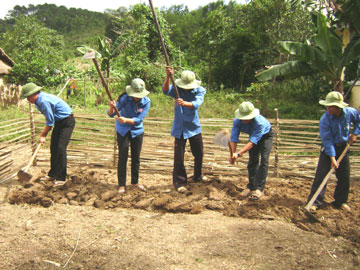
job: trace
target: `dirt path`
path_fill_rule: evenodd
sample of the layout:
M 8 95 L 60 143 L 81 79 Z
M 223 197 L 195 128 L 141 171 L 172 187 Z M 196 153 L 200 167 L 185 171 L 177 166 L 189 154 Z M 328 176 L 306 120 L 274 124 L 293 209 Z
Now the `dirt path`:
M 124 195 L 116 194 L 116 170 L 84 169 L 70 172 L 68 184 L 61 188 L 53 188 L 52 183 L 36 180 L 33 185 L 16 185 L 17 180 L 0 187 L 0 264 L 0 269 L 60 269 L 54 263 L 64 266 L 69 259 L 66 269 L 169 269 L 173 270 L 200 269 L 360 269 L 360 229 L 358 224 L 360 203 L 359 182 L 352 183 L 349 202 L 353 212 L 347 213 L 334 209 L 328 204 L 317 214 L 322 223 L 313 223 L 299 209 L 305 202 L 311 182 L 293 181 L 282 179 L 269 179 L 264 198 L 257 203 L 239 199 L 239 194 L 246 183 L 246 179 L 218 178 L 209 177 L 209 181 L 189 184 L 190 193 L 181 195 L 173 191 L 170 176 L 142 173 L 142 183 L 148 186 L 148 192 L 144 193 L 130 187 Z M 330 203 L 334 185 L 330 182 L 326 200 Z

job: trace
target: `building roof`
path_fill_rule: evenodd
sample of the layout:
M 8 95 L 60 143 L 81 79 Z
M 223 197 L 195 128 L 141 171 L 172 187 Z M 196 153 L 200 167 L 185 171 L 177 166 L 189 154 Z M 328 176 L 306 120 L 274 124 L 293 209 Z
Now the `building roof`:
M 0 48 L 0 75 L 9 74 L 9 73 L 11 69 L 14 65 L 14 61 L 8 56 L 2 48 Z

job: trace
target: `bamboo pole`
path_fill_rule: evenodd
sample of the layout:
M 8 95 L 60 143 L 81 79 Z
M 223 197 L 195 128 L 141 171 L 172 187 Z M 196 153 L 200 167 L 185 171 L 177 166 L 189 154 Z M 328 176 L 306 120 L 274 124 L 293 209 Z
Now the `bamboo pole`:
M 116 163 L 116 157 L 117 141 L 117 133 L 116 128 L 114 129 L 115 133 L 114 140 L 113 155 L 113 166 L 115 169 Z
M 86 79 L 84 79 L 84 106 L 86 109 Z
M 278 152 L 279 144 L 279 137 L 280 129 L 279 125 L 278 108 L 274 109 L 275 113 L 275 148 L 274 146 L 275 154 L 274 168 L 275 176 L 278 177 L 279 177 L 279 160 L 278 156 L 279 150 Z

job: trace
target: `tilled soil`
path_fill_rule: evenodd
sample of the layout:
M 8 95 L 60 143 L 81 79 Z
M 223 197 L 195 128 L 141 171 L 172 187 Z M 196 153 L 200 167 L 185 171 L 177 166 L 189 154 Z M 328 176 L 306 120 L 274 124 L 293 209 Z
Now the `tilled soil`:
M 155 174 L 142 174 L 142 183 L 149 189 L 145 193 L 132 186 L 127 186 L 126 193 L 122 194 L 117 193 L 116 170 L 92 169 L 85 168 L 72 172 L 66 184 L 61 187 L 53 187 L 53 183 L 49 181 L 42 181 L 36 176 L 29 182 L 13 186 L 9 192 L 8 199 L 10 204 L 23 204 L 40 205 L 44 207 L 50 207 L 56 204 L 61 204 L 83 206 L 89 206 L 101 209 L 142 209 L 150 212 L 163 213 L 181 213 L 198 214 L 208 210 L 216 211 L 225 216 L 258 220 L 279 220 L 292 223 L 300 229 L 328 236 L 340 236 L 349 240 L 356 246 L 360 246 L 360 226 L 358 221 L 360 216 L 359 182 L 352 182 L 349 201 L 352 211 L 348 212 L 334 208 L 330 205 L 335 183 L 331 182 L 328 185 L 326 204 L 313 217 L 302 210 L 305 204 L 311 185 L 311 181 L 304 181 L 272 178 L 268 179 L 265 191 L 265 196 L 256 202 L 241 198 L 240 193 L 246 185 L 247 179 L 236 179 L 228 177 L 208 177 L 208 181 L 196 182 L 189 182 L 187 193 L 181 194 L 175 191 L 171 184 L 171 177 L 167 175 Z
M 268 178 L 265 195 L 258 203 L 241 198 L 240 193 L 246 185 L 248 179 L 242 178 L 208 176 L 209 180 L 197 183 L 189 182 L 189 193 L 179 194 L 172 187 L 170 175 L 141 173 L 141 183 L 147 186 L 147 192 L 143 192 L 130 185 L 124 194 L 117 194 L 116 170 L 82 168 L 70 171 L 67 183 L 62 187 L 54 187 L 52 182 L 40 180 L 37 175 L 44 175 L 45 171 L 35 170 L 31 172 L 35 177 L 29 182 L 23 183 L 13 180 L 0 186 L 0 196 L 2 200 L 0 206 L 0 269 L 113 269 L 206 270 L 230 269 L 243 270 L 340 269 L 360 269 L 359 243 L 359 182 L 352 182 L 349 203 L 352 209 L 350 213 L 334 209 L 328 204 L 316 214 L 316 219 L 311 219 L 301 210 L 305 203 L 311 185 L 310 181 Z M 329 182 L 326 201 L 330 202 L 335 183 Z

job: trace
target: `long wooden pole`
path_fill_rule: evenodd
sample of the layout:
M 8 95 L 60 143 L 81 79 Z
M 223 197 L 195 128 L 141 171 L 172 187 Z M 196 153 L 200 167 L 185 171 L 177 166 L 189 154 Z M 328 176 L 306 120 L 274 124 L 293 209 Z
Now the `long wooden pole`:
M 104 74 L 102 74 L 97 61 L 96 58 L 92 58 L 94 64 L 101 79 L 103 85 L 110 100 L 111 101 L 113 101 L 110 91 L 109 92 L 108 86 L 103 75 Z M 120 117 L 120 114 L 116 106 L 113 106 L 114 109 L 118 117 Z
M 159 23 L 157 19 L 153 5 L 151 0 L 149 0 L 149 2 L 152 12 L 158 34 L 160 41 L 163 53 L 165 57 L 165 59 L 167 66 L 170 66 L 170 63 L 166 48 L 164 43 L 162 35 L 160 29 Z M 175 90 L 176 97 L 179 98 L 179 95 L 178 90 L 173 76 L 171 73 L 171 76 L 170 76 L 172 84 Z

